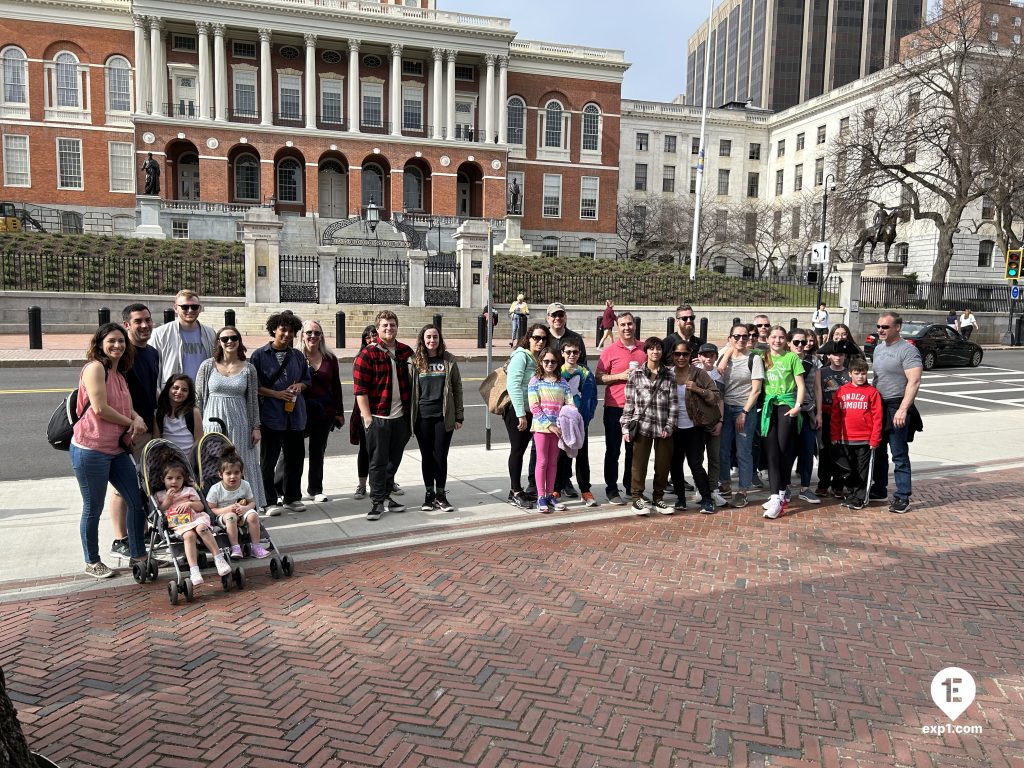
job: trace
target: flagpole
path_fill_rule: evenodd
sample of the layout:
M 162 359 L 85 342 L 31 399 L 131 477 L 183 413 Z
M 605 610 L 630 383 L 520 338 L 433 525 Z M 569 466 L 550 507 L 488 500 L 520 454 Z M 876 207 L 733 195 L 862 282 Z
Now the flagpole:
M 697 170 L 691 251 L 690 260 L 690 281 L 695 280 L 696 276 L 697 254 L 704 173 L 705 159 L 705 140 L 707 113 L 709 72 L 712 25 L 712 18 L 715 0 L 710 0 L 710 4 L 705 49 L 702 97 L 702 111 L 699 141 L 699 150 Z

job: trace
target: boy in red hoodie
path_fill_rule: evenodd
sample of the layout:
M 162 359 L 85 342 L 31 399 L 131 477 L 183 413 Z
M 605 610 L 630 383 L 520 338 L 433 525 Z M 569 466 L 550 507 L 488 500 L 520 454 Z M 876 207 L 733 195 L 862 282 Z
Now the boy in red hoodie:
M 883 420 L 883 406 L 880 394 L 876 388 L 867 384 L 868 368 L 866 361 L 856 358 L 849 364 L 850 383 L 844 384 L 835 394 L 832 402 L 830 432 L 834 450 L 837 475 L 846 477 L 842 484 L 849 492 L 842 502 L 842 506 L 861 510 L 866 504 L 866 493 L 871 450 L 877 448 L 881 441 Z M 841 485 L 837 479 L 833 485 Z

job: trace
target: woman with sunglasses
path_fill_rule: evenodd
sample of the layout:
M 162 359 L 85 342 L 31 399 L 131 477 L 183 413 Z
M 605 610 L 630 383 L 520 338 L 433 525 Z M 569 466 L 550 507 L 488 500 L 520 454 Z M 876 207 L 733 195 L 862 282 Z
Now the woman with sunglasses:
M 775 519 L 782 514 L 789 499 L 789 487 L 797 446 L 797 435 L 802 422 L 800 405 L 805 399 L 804 369 L 800 358 L 789 349 L 786 329 L 781 326 L 772 326 L 768 336 L 769 353 L 765 357 L 765 399 L 760 423 L 761 447 L 768 464 L 770 498 L 764 505 L 764 518 Z
M 732 496 L 731 505 L 738 508 L 744 507 L 753 484 L 753 447 L 757 426 L 757 411 L 764 380 L 764 364 L 760 355 L 750 353 L 751 332 L 745 324 L 737 324 L 731 329 L 730 336 L 731 343 L 723 354 L 717 368 L 722 375 L 724 387 L 724 419 L 721 437 L 719 478 L 722 494 L 730 490 L 730 468 L 734 451 L 739 469 L 739 488 Z
M 255 369 L 246 359 L 246 349 L 238 330 L 232 326 L 225 326 L 216 332 L 214 356 L 201 364 L 196 378 L 196 402 L 203 416 L 203 432 L 224 432 L 233 444 L 246 469 L 246 479 L 252 488 L 257 508 L 266 507 L 266 496 L 260 469 L 260 458 L 257 446 L 261 439 L 261 424 L 258 397 L 258 377 Z
M 546 514 L 553 510 L 564 511 L 567 507 L 553 494 L 556 477 L 561 431 L 557 421 L 563 406 L 574 404 L 571 392 L 561 376 L 562 354 L 551 347 L 545 347 L 540 354 L 538 363 L 528 385 L 528 402 L 532 416 L 531 428 L 537 455 L 535 471 L 535 480 L 538 496 L 537 507 L 540 512 Z
M 804 329 L 796 328 L 789 333 L 790 350 L 800 358 L 804 369 L 806 395 L 801 405 L 802 422 L 798 434 L 798 451 L 797 470 L 800 477 L 800 485 L 799 498 L 811 504 L 818 504 L 821 500 L 810 486 L 819 431 L 821 427 L 821 416 L 820 405 L 822 401 L 820 372 L 821 364 L 816 354 L 816 340 L 813 334 Z
M 506 368 L 507 388 L 511 404 L 505 409 L 503 417 L 510 443 L 510 453 L 508 464 L 510 483 L 508 502 L 519 508 L 528 509 L 532 506 L 531 500 L 524 494 L 522 484 L 522 470 L 524 454 L 531 443 L 531 429 L 532 415 L 528 401 L 529 383 L 536 371 L 541 351 L 548 345 L 549 333 L 545 325 L 537 323 L 528 326 L 525 334 L 519 341 L 510 358 Z
M 323 491 L 323 463 L 329 435 L 335 428 L 344 426 L 345 418 L 339 365 L 337 357 L 326 347 L 322 325 L 314 320 L 308 320 L 303 323 L 301 331 L 301 348 L 310 370 L 311 382 L 309 388 L 302 393 L 306 404 L 307 417 L 305 434 L 309 439 L 307 493 L 304 499 L 320 503 L 330 501 Z
M 367 495 L 367 487 L 369 468 L 369 455 L 365 439 L 365 431 L 362 419 L 358 409 L 358 404 L 354 404 L 352 413 L 349 421 L 350 429 L 350 444 L 358 446 L 357 465 L 358 482 L 354 495 L 354 499 L 364 499 Z M 369 345 L 379 342 L 376 326 L 371 324 L 364 328 L 361 337 L 360 352 Z M 398 494 L 399 490 L 396 482 L 394 492 Z

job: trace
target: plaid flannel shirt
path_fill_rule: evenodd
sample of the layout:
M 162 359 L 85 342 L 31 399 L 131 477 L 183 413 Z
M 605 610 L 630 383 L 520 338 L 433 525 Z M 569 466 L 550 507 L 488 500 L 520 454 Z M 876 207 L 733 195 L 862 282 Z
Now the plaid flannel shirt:
M 667 366 L 661 366 L 656 376 L 651 376 L 646 365 L 641 365 L 638 369 L 631 372 L 626 382 L 625 395 L 625 407 L 619 421 L 623 429 L 629 429 L 631 422 L 638 422 L 638 433 L 643 436 L 654 438 L 661 437 L 661 433 L 667 431 L 670 435 L 676 427 L 678 410 L 674 369 Z
M 354 395 L 367 395 L 372 415 L 387 416 L 391 412 L 392 395 L 392 370 L 391 357 L 387 350 L 379 344 L 373 344 L 364 348 L 355 359 L 353 367 Z M 411 389 L 407 362 L 414 352 L 409 346 L 396 341 L 395 356 L 399 393 L 406 418 L 409 416 Z

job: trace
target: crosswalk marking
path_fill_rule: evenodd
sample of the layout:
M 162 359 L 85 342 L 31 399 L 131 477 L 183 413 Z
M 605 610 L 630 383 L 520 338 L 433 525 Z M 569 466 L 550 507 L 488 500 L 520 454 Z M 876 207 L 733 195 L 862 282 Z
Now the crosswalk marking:
M 960 403 L 952 403 L 940 400 L 931 399 L 918 396 L 915 400 L 915 402 L 926 402 L 946 406 L 950 406 L 970 410 L 986 412 L 992 409 Z

